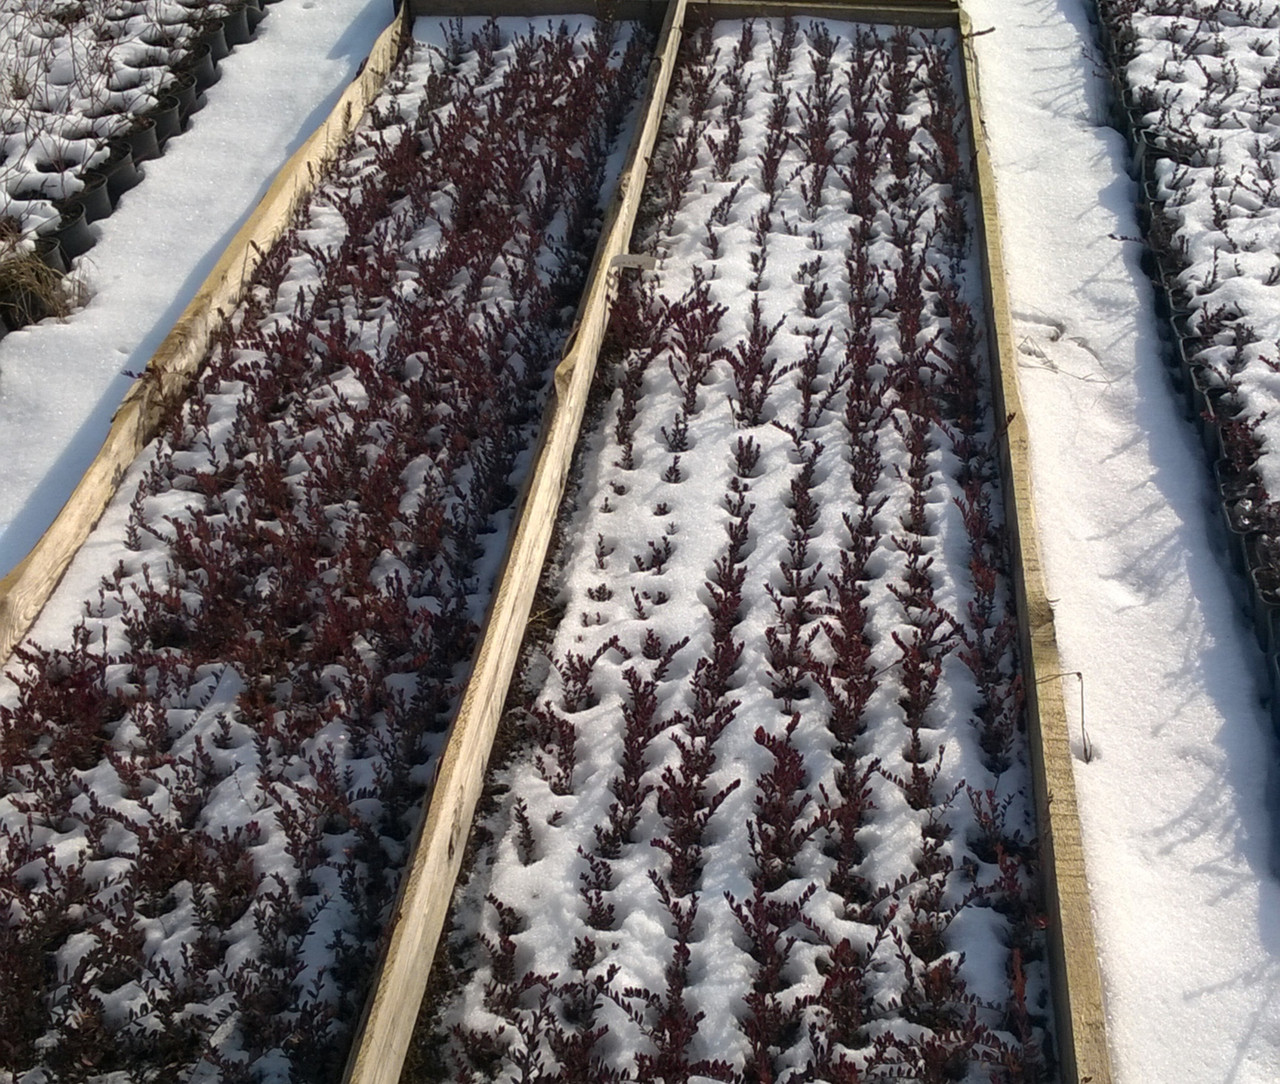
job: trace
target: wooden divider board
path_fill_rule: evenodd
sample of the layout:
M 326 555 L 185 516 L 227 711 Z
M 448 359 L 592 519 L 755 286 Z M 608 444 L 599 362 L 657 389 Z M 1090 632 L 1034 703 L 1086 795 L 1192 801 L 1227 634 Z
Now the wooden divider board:
M 1020 399 L 994 179 L 982 121 L 976 56 L 972 43 L 972 27 L 965 12 L 959 14 L 981 229 L 981 252 L 986 289 L 988 337 L 997 425 L 1004 423 L 1000 449 L 1006 516 L 1010 535 L 1044 887 L 1049 923 L 1050 970 L 1061 1078 L 1065 1084 L 1112 1084 L 1098 961 L 1088 889 L 1062 685 L 1063 673 L 1056 642 L 1053 612 L 1045 590 L 1034 510 L 1029 455 L 1030 437 Z
M 956 8 L 953 0 L 889 0 L 882 4 L 869 3 L 864 0 L 814 0 L 688 0 L 689 16 L 706 16 L 716 19 L 777 16 L 790 12 L 797 16 L 851 20 L 863 19 L 883 24 L 926 26 L 956 26 Z M 601 14 L 606 11 L 615 19 L 647 21 L 654 26 L 665 11 L 666 0 L 486 0 L 478 5 L 469 5 L 463 0 L 408 0 L 413 15 L 446 19 L 463 15 L 482 15 L 556 18 L 576 14 Z
M 244 294 L 245 287 L 266 252 L 286 229 L 301 201 L 308 195 L 383 85 L 404 41 L 408 18 L 402 13 L 381 33 L 357 78 L 348 86 L 326 120 L 288 160 L 244 226 L 238 232 L 148 364 L 146 372 L 128 392 L 114 416 L 106 440 L 62 509 L 28 555 L 0 582 L 0 659 L 6 659 L 42 610 L 75 555 L 106 508 L 131 464 L 158 432 L 166 416 L 185 397 L 206 354 L 212 334 Z
M 397 1084 L 444 924 L 483 782 L 488 759 L 563 496 L 616 281 L 613 259 L 627 252 L 681 39 L 687 0 L 671 0 L 650 71 L 644 116 L 634 137 L 589 273 L 578 319 L 555 375 L 555 396 L 520 503 L 520 510 L 460 707 L 439 762 L 423 821 L 389 921 L 389 934 L 343 1078 L 345 1084 Z

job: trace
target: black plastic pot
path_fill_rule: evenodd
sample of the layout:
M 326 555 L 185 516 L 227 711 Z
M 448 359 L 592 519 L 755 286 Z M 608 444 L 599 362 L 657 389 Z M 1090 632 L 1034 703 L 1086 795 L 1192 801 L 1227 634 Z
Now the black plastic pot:
M 184 127 L 189 116 L 198 109 L 201 102 L 195 74 L 190 70 L 174 71 L 173 78 L 164 87 L 163 92 L 165 96 L 170 96 L 177 100 L 180 122 Z
M 35 255 L 44 265 L 60 275 L 65 275 L 69 268 L 58 238 L 46 233 L 37 236 L 35 240 Z
M 127 139 L 115 138 L 108 141 L 109 156 L 106 161 L 94 168 L 105 178 L 107 191 L 113 207 L 117 204 L 122 194 L 140 183 L 142 177 L 134 162 L 130 145 Z
M 1280 627 L 1280 598 L 1272 582 L 1276 577 L 1274 570 L 1265 570 L 1255 567 L 1250 569 L 1249 582 L 1251 589 L 1252 613 L 1255 635 L 1262 650 L 1267 654 L 1273 651 L 1274 630 Z
M 1280 737 L 1280 655 L 1272 655 L 1268 660 L 1268 666 L 1270 678 L 1271 698 L 1270 704 L 1271 724 L 1276 735 Z
M 208 41 L 203 40 L 194 44 L 182 61 L 178 70 L 190 72 L 195 81 L 194 87 L 197 93 L 216 83 L 220 77 L 212 49 Z
M 1207 460 L 1211 466 L 1224 457 L 1226 448 L 1223 438 L 1223 426 L 1239 415 L 1242 405 L 1232 391 L 1219 387 L 1204 387 L 1198 390 L 1204 404 L 1196 420 Z
M 169 139 L 182 132 L 182 117 L 178 98 L 174 95 L 168 94 L 159 98 L 156 106 L 144 115 L 153 121 L 156 139 L 162 151 Z
M 83 206 L 86 223 L 93 223 L 108 216 L 113 208 L 107 187 L 105 175 L 96 169 L 87 169 L 80 174 L 80 179 L 83 185 L 81 191 L 61 201 L 55 201 L 55 205 L 60 211 L 64 211 L 77 204 Z
M 1244 578 L 1248 573 L 1248 554 L 1254 532 L 1242 530 L 1232 514 L 1237 502 L 1222 500 L 1219 505 L 1227 543 L 1227 550 L 1233 570 Z
M 136 118 L 133 126 L 124 137 L 128 143 L 135 165 L 160 156 L 161 150 L 154 118 L 144 115 Z
M 250 28 L 247 4 L 242 1 L 230 7 L 222 23 L 224 38 L 228 47 L 233 48 L 246 43 L 252 38 L 252 28 Z
M 207 23 L 201 35 L 201 41 L 209 46 L 212 58 L 215 62 L 219 62 L 230 55 L 230 49 L 224 29 L 224 20 L 214 20 Z
M 88 226 L 85 204 L 77 199 L 69 202 L 61 211 L 59 220 L 45 235 L 56 241 L 64 257 L 64 262 L 73 260 L 86 252 L 93 246 L 95 239 Z

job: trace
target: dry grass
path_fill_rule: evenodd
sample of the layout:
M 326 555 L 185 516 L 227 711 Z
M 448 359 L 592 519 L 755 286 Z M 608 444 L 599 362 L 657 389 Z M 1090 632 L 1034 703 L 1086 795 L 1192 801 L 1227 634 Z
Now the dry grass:
M 83 284 L 48 266 L 31 247 L 20 242 L 6 239 L 0 246 L 0 316 L 10 328 L 21 327 L 49 316 L 64 318 L 83 303 Z

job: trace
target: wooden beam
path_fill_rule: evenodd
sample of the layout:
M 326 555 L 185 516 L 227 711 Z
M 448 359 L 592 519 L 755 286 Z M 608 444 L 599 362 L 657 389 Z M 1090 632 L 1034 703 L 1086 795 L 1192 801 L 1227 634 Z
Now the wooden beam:
M 1053 612 L 1045 590 L 1035 518 L 1029 455 L 1030 436 L 1021 404 L 993 173 L 983 129 L 976 58 L 968 16 L 961 13 L 960 22 L 982 239 L 981 250 L 987 295 L 987 322 L 997 424 L 1003 426 L 1000 448 L 1006 515 L 1012 546 L 1031 755 L 1046 905 L 1048 910 L 1050 971 L 1061 1079 L 1066 1084 L 1111 1084 L 1112 1076 L 1106 1033 L 1102 991 L 1085 867 L 1062 682 L 1064 676 L 1056 642 Z
M 640 22 L 655 28 L 660 25 L 667 11 L 667 0 L 486 0 L 481 4 L 465 0 L 408 0 L 408 6 L 413 16 L 442 19 L 469 16 L 507 16 L 557 19 L 562 16 L 589 15 L 596 17 L 607 16 L 619 20 Z
M 362 71 L 346 89 L 328 117 L 285 164 L 245 225 L 239 230 L 117 410 L 104 443 L 62 509 L 34 547 L 0 583 L 0 658 L 7 659 L 40 613 L 74 557 L 115 494 L 121 480 L 142 449 L 158 433 L 166 417 L 185 398 L 206 355 L 212 335 L 241 298 L 246 285 L 264 255 L 287 228 L 299 203 L 308 195 L 381 88 L 403 45 L 407 19 L 400 15 L 379 36 Z
M 892 0 L 886 3 L 875 3 L 864 0 L 757 0 L 691 0 L 690 15 L 718 19 L 763 18 L 790 15 L 798 19 L 811 19 L 938 28 L 958 26 L 958 8 L 954 0 Z
M 671 0 L 649 76 L 646 105 L 603 228 L 576 324 L 554 379 L 555 394 L 498 583 L 460 708 L 438 764 L 429 804 L 392 913 L 386 945 L 343 1078 L 345 1084 L 397 1084 L 445 921 L 485 774 L 489 753 L 522 645 L 524 633 L 567 480 L 617 278 L 612 260 L 627 251 L 681 41 L 686 0 Z
M 895 0 L 882 4 L 860 0 L 706 0 L 689 0 L 689 14 L 718 19 L 779 16 L 790 14 L 798 18 L 814 18 L 929 27 L 956 26 L 958 9 L 954 0 Z M 665 0 L 489 0 L 478 6 L 465 0 L 408 0 L 413 15 L 443 19 L 463 16 L 486 15 L 554 18 L 561 15 L 610 13 L 614 18 L 636 20 L 656 25 L 666 9 Z

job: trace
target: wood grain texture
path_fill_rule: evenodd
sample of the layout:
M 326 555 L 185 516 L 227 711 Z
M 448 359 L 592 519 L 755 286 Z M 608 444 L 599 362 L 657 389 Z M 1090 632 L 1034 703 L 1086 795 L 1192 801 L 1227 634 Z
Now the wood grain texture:
M 561 503 L 617 279 L 613 258 L 627 251 L 680 43 L 686 0 L 675 0 L 669 5 L 650 72 L 643 118 L 638 126 L 613 200 L 607 213 L 576 323 L 554 378 L 554 395 L 520 504 L 520 510 L 462 700 L 438 766 L 426 813 L 395 903 L 377 973 L 344 1074 L 344 1084 L 397 1084 L 448 910 L 501 712 L 518 659 L 528 618 Z
M 346 89 L 329 116 L 285 164 L 244 226 L 239 230 L 149 362 L 146 371 L 125 396 L 113 419 L 104 443 L 61 510 L 31 551 L 0 583 L 0 659 L 7 659 L 40 613 L 71 561 L 109 504 L 127 470 L 145 445 L 156 435 L 168 414 L 185 398 L 206 355 L 211 336 L 239 300 L 264 254 L 288 227 L 301 201 L 308 195 L 381 88 L 400 51 L 408 23 L 401 14 L 381 33 L 359 75 Z
M 1012 545 L 1034 785 L 1049 924 L 1050 966 L 1061 1080 L 1066 1084 L 1111 1084 L 1112 1074 L 1106 1033 L 1103 997 L 1085 866 L 1062 684 L 1063 672 L 1056 641 L 1053 612 L 1045 590 L 1035 518 L 1029 455 L 1030 436 L 1021 405 L 993 174 L 983 128 L 976 57 L 968 17 L 961 13 L 960 22 L 983 242 L 983 264 L 988 300 L 987 321 L 997 423 L 1004 426 L 1000 447 L 1006 514 Z

